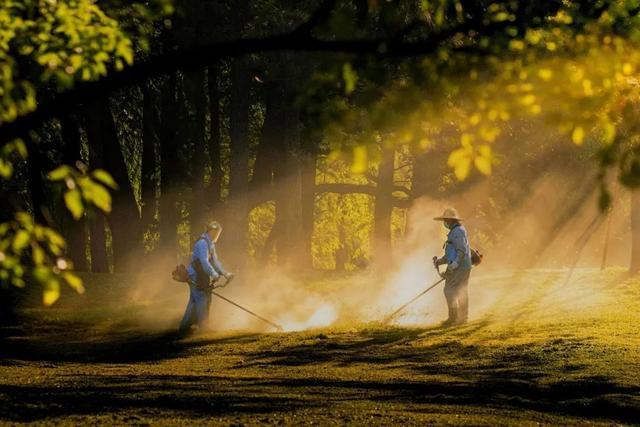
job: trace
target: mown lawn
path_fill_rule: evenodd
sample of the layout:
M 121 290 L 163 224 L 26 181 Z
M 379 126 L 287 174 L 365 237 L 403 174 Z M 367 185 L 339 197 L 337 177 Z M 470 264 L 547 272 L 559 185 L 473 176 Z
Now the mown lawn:
M 356 424 L 360 425 L 421 424 L 640 424 L 640 278 L 627 279 L 622 270 L 612 269 L 603 272 L 586 270 L 576 272 L 569 284 L 564 284 L 565 272 L 539 270 L 474 278 L 473 287 L 483 290 L 469 324 L 458 328 L 385 326 L 377 323 L 351 324 L 293 333 L 216 332 L 182 338 L 162 328 L 149 331 L 136 323 L 132 313 L 142 310 L 153 311 L 153 306 L 114 305 L 108 308 L 62 307 L 55 310 L 31 310 L 20 327 L 4 328 L 0 344 L 0 422 L 10 424 L 24 422 L 74 424 L 78 423 L 187 425 L 211 424 Z

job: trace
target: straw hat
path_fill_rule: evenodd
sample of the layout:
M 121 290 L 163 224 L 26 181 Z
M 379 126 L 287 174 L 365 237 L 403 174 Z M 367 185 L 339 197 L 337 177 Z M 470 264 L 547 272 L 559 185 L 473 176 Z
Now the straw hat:
M 222 228 L 221 224 L 217 221 L 210 221 L 207 225 L 206 229 L 207 231 L 214 230 L 221 230 Z
M 453 208 L 446 208 L 441 216 L 433 218 L 435 219 L 433 220 L 441 220 L 450 219 L 459 221 L 463 221 L 463 219 L 459 217 L 457 211 Z

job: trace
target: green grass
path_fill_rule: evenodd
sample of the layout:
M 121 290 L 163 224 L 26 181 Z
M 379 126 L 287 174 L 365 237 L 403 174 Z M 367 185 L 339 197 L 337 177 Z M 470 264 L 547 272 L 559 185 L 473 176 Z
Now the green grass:
M 518 424 L 640 424 L 640 278 L 627 279 L 623 271 L 612 269 L 604 271 L 578 270 L 569 284 L 563 285 L 565 272 L 540 270 L 473 278 L 472 322 L 458 328 L 384 326 L 378 323 L 352 324 L 295 333 L 217 332 L 182 338 L 164 330 L 145 330 L 137 320 L 140 313 L 151 315 L 154 305 L 129 305 L 123 300 L 105 307 L 88 309 L 72 300 L 54 310 L 31 309 L 21 327 L 5 330 L 0 346 L 0 422 L 144 424 L 299 424 L 303 423 L 377 425 L 471 424 L 475 425 Z M 113 278 L 99 277 L 95 282 L 104 281 L 90 297 L 97 300 L 119 294 Z

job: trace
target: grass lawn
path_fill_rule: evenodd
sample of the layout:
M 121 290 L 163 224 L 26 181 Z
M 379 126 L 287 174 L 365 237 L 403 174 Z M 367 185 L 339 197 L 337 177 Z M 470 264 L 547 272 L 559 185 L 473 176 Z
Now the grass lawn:
M 180 337 L 162 327 L 151 330 L 142 326 L 132 313 L 153 312 L 153 304 L 142 307 L 122 302 L 97 309 L 63 305 L 53 310 L 30 309 L 20 327 L 4 328 L 0 340 L 0 423 L 76 424 L 80 423 L 184 425 L 215 424 L 339 424 L 378 425 L 471 424 L 475 425 L 518 424 L 640 424 L 640 278 L 628 279 L 620 269 L 576 271 L 570 284 L 564 284 L 565 271 L 537 271 L 474 277 L 472 285 L 478 294 L 470 323 L 456 328 L 387 326 L 375 323 L 353 323 L 293 333 L 217 332 Z M 116 292 L 106 284 L 101 285 L 102 292 Z M 95 283 L 112 279 L 96 277 Z M 105 295 L 88 296 L 98 301 Z

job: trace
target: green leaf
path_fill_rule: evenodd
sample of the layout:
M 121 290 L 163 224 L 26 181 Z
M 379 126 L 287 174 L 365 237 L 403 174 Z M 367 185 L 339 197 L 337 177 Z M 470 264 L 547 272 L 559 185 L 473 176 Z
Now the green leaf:
M 463 181 L 464 180 L 468 177 L 470 170 L 471 163 L 470 159 L 465 159 L 465 160 L 458 162 L 454 168 L 454 173 L 456 177 L 459 181 Z
M 60 295 L 60 283 L 56 278 L 52 277 L 46 281 L 44 285 L 43 298 L 43 304 L 48 307 L 55 303 L 59 299 Z
M 585 134 L 584 129 L 580 126 L 576 126 L 573 131 L 572 134 L 572 140 L 576 145 L 581 146 L 584 141 Z
M 487 157 L 479 156 L 474 159 L 474 163 L 476 167 L 482 174 L 487 175 L 487 176 L 491 174 L 492 170 L 492 168 L 491 159 Z
M 14 252 L 19 253 L 27 246 L 30 240 L 30 235 L 27 231 L 23 230 L 19 230 L 14 237 L 12 247 Z
M 44 231 L 51 244 L 59 248 L 63 248 L 67 245 L 64 239 L 59 233 L 54 230 L 50 228 L 45 228 Z
M 82 279 L 76 275 L 70 272 L 63 272 L 62 276 L 69 286 L 74 289 L 77 293 L 82 294 L 85 292 L 85 288 L 84 288 Z
M 45 257 L 45 255 L 43 250 L 40 246 L 36 245 L 35 244 L 32 251 L 32 255 L 33 261 L 36 266 L 41 265 L 43 264 Z
M 342 73 L 345 86 L 345 93 L 348 95 L 352 93 L 355 90 L 358 79 L 358 75 L 352 67 L 350 63 L 344 63 Z
M 471 165 L 471 158 L 469 150 L 465 148 L 461 148 L 455 150 L 450 154 L 447 162 L 449 166 L 454 169 L 454 173 L 457 179 L 461 181 L 467 178 L 469 174 Z
M 603 124 L 603 142 L 607 145 L 608 145 L 612 144 L 615 140 L 616 136 L 616 127 L 613 123 L 609 122 L 607 122 Z
M 119 188 L 117 184 L 110 174 L 104 170 L 100 169 L 96 169 L 96 170 L 92 172 L 93 177 L 107 186 L 115 190 L 115 189 Z
M 72 214 L 73 218 L 77 220 L 81 218 L 84 212 L 84 208 L 81 195 L 78 190 L 67 191 L 64 195 L 64 199 L 66 207 Z
M 447 162 L 448 166 L 453 168 L 454 167 L 460 162 L 465 160 L 468 159 L 470 154 L 468 150 L 464 148 L 460 148 L 451 152 L 448 158 Z
M 361 174 L 366 172 L 368 164 L 368 156 L 367 147 L 359 145 L 353 148 L 353 161 L 351 167 L 351 171 L 355 174 Z
M 14 145 L 16 150 L 20 156 L 21 158 L 26 159 L 28 155 L 25 143 L 20 139 L 14 141 Z
M 111 211 L 111 196 L 105 187 L 99 184 L 92 183 L 91 188 L 92 200 L 95 206 L 102 210 L 103 212 L 108 213 Z
M 0 158 L 0 176 L 5 179 L 7 179 L 11 177 L 13 171 L 13 167 L 11 163 Z
M 64 179 L 69 176 L 72 172 L 72 170 L 69 166 L 65 165 L 63 165 L 59 167 L 48 173 L 48 179 L 52 181 L 59 181 Z

